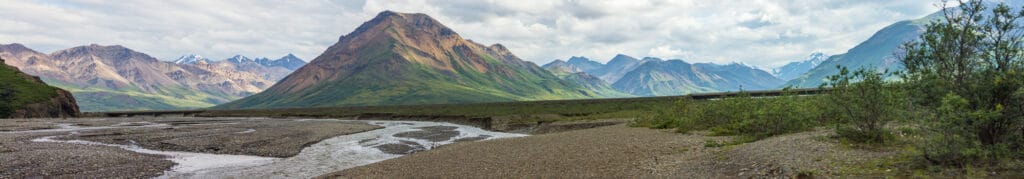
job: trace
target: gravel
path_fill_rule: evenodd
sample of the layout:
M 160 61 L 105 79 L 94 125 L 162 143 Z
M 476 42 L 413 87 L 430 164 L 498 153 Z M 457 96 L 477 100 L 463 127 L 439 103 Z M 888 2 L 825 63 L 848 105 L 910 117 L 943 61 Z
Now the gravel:
M 0 138 L 0 178 L 147 178 L 159 176 L 167 169 L 171 168 L 175 164 L 160 156 L 135 153 L 115 147 L 53 143 L 46 143 L 30 142 L 31 139 L 54 135 L 59 135 L 59 133 L 33 133 L 31 134 L 2 134 Z
M 517 138 L 491 140 L 475 142 L 458 143 L 394 159 L 329 174 L 323 177 L 358 178 L 546 178 L 630 178 L 650 176 L 650 170 L 642 167 L 645 161 L 653 159 L 654 156 L 675 153 L 682 147 L 702 144 L 702 140 L 679 137 L 679 134 L 663 131 L 627 127 L 623 125 Z
M 680 134 L 665 130 L 654 130 L 616 125 L 597 128 L 516 138 L 452 144 L 441 148 L 323 175 L 322 178 L 795 178 L 808 176 L 819 177 L 835 177 L 837 165 L 854 164 L 892 155 L 892 152 L 874 151 L 844 148 L 823 140 L 831 131 L 822 130 L 778 136 L 750 143 L 721 147 L 704 147 L 707 141 L 722 143 L 731 141 L 732 137 L 708 136 L 704 133 Z

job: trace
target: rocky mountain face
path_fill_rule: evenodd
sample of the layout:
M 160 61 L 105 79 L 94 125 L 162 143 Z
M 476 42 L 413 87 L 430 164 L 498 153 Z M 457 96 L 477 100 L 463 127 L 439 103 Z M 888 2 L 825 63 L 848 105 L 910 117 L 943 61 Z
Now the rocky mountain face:
M 61 89 L 49 86 L 37 77 L 29 75 L 20 71 L 16 67 L 5 65 L 6 61 L 0 57 L 0 118 L 53 118 L 74 117 L 78 116 L 80 112 L 77 104 L 71 93 Z
M 812 54 L 804 60 L 791 62 L 781 67 L 772 70 L 772 74 L 778 78 L 787 81 L 795 79 L 814 68 L 829 58 L 831 56 L 818 52 Z
M 343 36 L 319 56 L 264 92 L 220 106 L 218 108 L 258 108 L 369 105 L 429 104 L 444 103 L 462 103 L 554 99 L 598 97 L 596 93 L 573 83 L 564 81 L 536 65 L 519 59 L 503 46 L 498 44 L 487 46 L 464 39 L 453 30 L 425 14 L 410 14 L 385 11 L 358 27 L 355 31 Z
M 141 110 L 156 110 L 202 108 L 224 103 L 259 92 L 269 87 L 291 71 L 283 67 L 265 67 L 252 61 L 248 63 L 237 63 L 227 60 L 215 62 L 197 55 L 187 55 L 173 62 L 160 61 L 148 55 L 120 46 L 105 46 L 97 45 L 81 46 L 55 52 L 48 55 L 27 48 L 19 44 L 0 45 L 0 57 L 8 59 L 7 64 L 23 69 L 26 73 L 39 76 L 49 84 L 71 91 L 74 95 L 84 111 Z

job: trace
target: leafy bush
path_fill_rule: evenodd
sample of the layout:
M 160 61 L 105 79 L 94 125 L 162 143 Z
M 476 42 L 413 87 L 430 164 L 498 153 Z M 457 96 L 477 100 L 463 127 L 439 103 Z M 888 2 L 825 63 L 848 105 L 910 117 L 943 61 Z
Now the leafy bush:
M 840 74 L 829 77 L 830 82 L 828 84 L 832 90 L 826 97 L 829 102 L 828 113 L 835 117 L 837 126 L 836 130 L 839 136 L 856 142 L 867 143 L 884 143 L 890 134 L 885 127 L 888 123 L 902 117 L 904 110 L 905 96 L 899 89 L 896 83 L 884 81 L 884 73 L 860 69 L 852 73 L 844 67 L 839 67 Z
M 1024 29 L 1017 22 L 1023 20 L 1024 11 L 1015 12 L 1008 6 L 1002 3 L 986 13 L 986 6 L 980 1 L 970 1 L 954 9 L 945 11 L 945 18 L 928 25 L 920 40 L 905 45 L 906 53 L 902 61 L 908 72 L 903 76 L 913 97 L 913 102 L 919 109 L 917 117 L 925 128 L 925 138 L 918 146 L 924 158 L 933 164 L 947 166 L 959 166 L 998 163 L 1003 160 L 1021 160 L 1024 144 L 1022 140 L 1024 133 L 1024 94 L 1024 59 Z

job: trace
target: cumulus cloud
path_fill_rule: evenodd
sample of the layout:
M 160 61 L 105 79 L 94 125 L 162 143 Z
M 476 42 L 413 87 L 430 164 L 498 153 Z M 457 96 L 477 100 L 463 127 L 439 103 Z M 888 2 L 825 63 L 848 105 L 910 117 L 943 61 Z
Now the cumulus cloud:
M 316 57 L 340 36 L 348 33 L 383 10 L 426 13 L 452 28 L 466 38 L 483 43 L 500 43 L 508 47 L 521 58 L 539 63 L 572 56 L 586 56 L 605 62 L 618 53 L 641 57 L 683 58 L 691 62 L 742 62 L 764 68 L 776 67 L 818 51 L 832 54 L 843 53 L 885 26 L 903 20 L 919 18 L 938 10 L 931 1 L 850 0 L 732 0 L 710 1 L 684 0 L 603 0 L 599 1 L 567 0 L 402 0 L 236 1 L 183 0 L 179 1 L 100 1 L 86 0 L 36 1 L 0 0 L 0 43 L 22 43 L 32 48 L 46 52 L 87 44 L 120 44 L 162 59 L 170 59 L 188 53 L 197 53 L 217 59 L 227 58 L 236 54 L 255 56 L 278 57 L 291 52 L 308 60 Z

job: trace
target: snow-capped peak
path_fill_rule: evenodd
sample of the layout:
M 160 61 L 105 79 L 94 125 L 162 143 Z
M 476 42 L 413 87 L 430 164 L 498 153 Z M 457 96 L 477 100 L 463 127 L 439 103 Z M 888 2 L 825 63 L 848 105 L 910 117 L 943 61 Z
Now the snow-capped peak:
M 809 62 L 813 65 L 810 66 L 816 66 L 828 59 L 830 56 L 820 52 L 814 52 L 816 53 L 812 53 L 806 60 L 803 61 Z
M 209 62 L 209 59 L 206 58 L 200 55 L 194 54 L 188 54 L 190 55 L 185 55 L 180 57 L 176 60 L 173 61 L 174 63 L 179 64 L 196 64 L 200 62 Z
M 772 74 L 781 79 L 786 80 L 791 80 L 796 78 L 810 70 L 818 66 L 829 58 L 831 56 L 820 52 L 815 52 L 810 55 L 804 60 L 792 62 L 778 68 L 772 69 Z
M 240 55 L 236 55 L 232 57 L 227 59 L 228 61 L 236 63 L 240 63 L 254 61 L 248 57 Z

